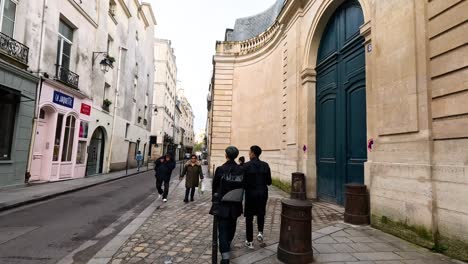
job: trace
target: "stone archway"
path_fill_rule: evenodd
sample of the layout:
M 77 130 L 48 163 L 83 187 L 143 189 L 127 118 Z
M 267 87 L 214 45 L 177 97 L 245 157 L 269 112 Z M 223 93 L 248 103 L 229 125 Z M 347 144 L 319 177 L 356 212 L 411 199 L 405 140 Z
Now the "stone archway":
M 344 186 L 348 183 L 364 184 L 364 163 L 367 159 L 366 140 L 366 112 L 365 57 L 364 40 L 360 33 L 360 27 L 364 21 L 361 7 L 357 1 L 347 1 L 338 8 L 328 22 L 319 46 L 316 71 L 317 75 L 316 92 L 316 127 L 317 185 L 318 199 L 344 204 Z
M 94 132 L 91 138 L 88 154 L 87 164 L 86 171 L 86 175 L 89 176 L 103 173 L 104 158 L 105 148 L 105 131 L 103 127 L 98 127 Z
M 317 114 L 317 76 L 317 72 L 320 61 L 319 58 L 319 48 L 330 20 L 334 17 L 340 8 L 344 5 L 351 3 L 360 7 L 362 21 L 355 28 L 355 33 L 365 39 L 365 44 L 370 43 L 370 4 L 368 0 L 357 0 L 353 1 L 335 0 L 324 0 L 320 5 L 312 22 L 307 33 L 304 53 L 303 68 L 301 75 L 303 89 L 301 92 L 301 98 L 300 103 L 304 110 L 300 116 L 300 122 L 306 125 L 300 130 L 299 135 L 301 139 L 307 146 L 305 154 L 298 164 L 299 168 L 307 174 L 307 196 L 313 198 L 317 198 L 319 192 L 318 187 L 317 142 L 323 139 L 318 139 L 316 134 L 318 121 Z M 327 199 L 340 204 L 344 201 L 340 198 Z M 364 71 L 364 86 L 370 72 Z M 368 55 L 364 53 L 364 67 Z M 362 137 L 366 139 L 367 130 Z M 367 118 L 368 117 L 364 117 L 364 122 Z M 364 46 L 364 40 L 361 45 Z M 367 91 L 365 89 L 364 96 Z

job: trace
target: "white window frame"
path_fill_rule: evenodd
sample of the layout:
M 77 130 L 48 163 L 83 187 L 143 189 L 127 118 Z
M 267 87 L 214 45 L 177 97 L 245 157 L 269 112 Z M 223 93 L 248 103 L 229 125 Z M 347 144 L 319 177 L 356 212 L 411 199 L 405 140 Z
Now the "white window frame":
M 73 152 L 75 144 L 75 135 L 77 131 L 77 124 L 80 120 L 76 117 L 74 115 L 68 114 L 64 119 L 64 128 L 62 134 L 63 139 L 63 143 L 61 147 L 62 151 L 60 159 L 62 163 L 66 163 L 74 161 L 73 160 Z M 71 124 L 67 125 L 67 119 L 70 118 L 70 123 Z M 65 137 L 67 129 L 68 129 L 68 138 Z M 70 146 L 70 142 L 71 144 L 71 149 Z
M 60 48 L 59 55 L 58 64 L 61 68 L 62 64 L 63 52 L 63 48 L 64 42 L 66 42 L 72 46 L 73 46 L 73 41 L 68 39 L 68 38 L 62 35 L 58 29 L 58 36 L 60 43 Z M 59 22 L 60 24 L 60 21 L 65 24 L 69 27 L 73 29 L 74 30 L 73 28 L 64 21 L 61 18 Z M 70 60 L 71 63 L 71 49 L 70 52 L 70 56 L 69 54 Z
M 16 14 L 18 4 L 18 0 L 0 0 L 0 32 L 1 32 L 3 25 L 3 21 L 4 9 L 5 3 L 6 1 L 10 1 L 14 3 L 15 5 L 15 20 L 13 24 L 13 32 L 11 37 L 13 38 L 14 34 L 15 36 L 16 22 L 16 18 L 17 12 Z M 6 34 L 2 32 L 2 33 L 6 35 Z

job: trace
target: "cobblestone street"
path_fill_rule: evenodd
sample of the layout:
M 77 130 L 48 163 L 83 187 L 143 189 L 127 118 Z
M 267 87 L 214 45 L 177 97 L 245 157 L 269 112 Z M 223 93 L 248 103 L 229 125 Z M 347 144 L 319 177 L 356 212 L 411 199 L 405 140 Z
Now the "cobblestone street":
M 157 264 L 176 263 L 211 263 L 211 244 L 212 216 L 208 214 L 211 203 L 211 195 L 209 191 L 205 191 L 202 195 L 197 193 L 194 202 L 186 204 L 182 203 L 184 192 L 184 183 L 175 179 L 172 183 L 168 202 L 159 205 L 151 215 L 136 232 L 131 235 L 114 255 L 110 263 L 114 264 L 123 263 L 153 263 Z M 436 254 L 370 227 L 355 227 L 342 223 L 343 208 L 325 203 L 314 203 L 313 210 L 313 242 L 315 263 L 326 263 L 397 264 L 401 263 L 412 264 L 431 264 L 460 263 L 442 255 Z M 244 247 L 243 243 L 245 239 L 245 226 L 243 217 L 239 218 L 233 249 L 232 263 L 240 264 L 259 263 L 281 263 L 276 259 L 276 254 L 279 238 L 281 199 L 286 197 L 284 193 L 273 187 L 271 187 L 265 226 L 265 243 L 261 245 L 254 242 L 255 249 L 251 250 Z M 204 189 L 209 190 L 208 182 L 212 179 L 204 179 Z

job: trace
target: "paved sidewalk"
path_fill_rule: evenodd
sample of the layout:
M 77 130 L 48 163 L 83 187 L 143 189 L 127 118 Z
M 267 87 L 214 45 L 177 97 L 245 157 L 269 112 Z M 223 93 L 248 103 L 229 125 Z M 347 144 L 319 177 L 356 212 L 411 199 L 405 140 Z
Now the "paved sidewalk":
M 120 179 L 126 177 L 146 172 L 148 167 L 144 166 L 139 173 L 136 169 L 129 169 L 127 175 L 125 170 L 114 172 L 107 174 L 103 174 L 77 179 L 55 182 L 36 184 L 30 184 L 18 187 L 6 188 L 0 189 L 0 211 L 2 211 L 28 204 L 52 198 L 57 196 L 87 188 L 100 184 Z M 150 163 L 149 170 L 153 169 Z
M 161 203 L 158 199 L 136 220 L 96 255 L 89 263 L 110 263 L 114 264 L 127 263 L 152 263 L 156 264 L 187 263 L 193 264 L 202 263 L 211 263 L 211 247 L 212 217 L 208 213 L 211 203 L 211 194 L 208 190 L 202 195 L 196 194 L 195 201 L 187 204 L 182 202 L 185 189 L 184 182 L 173 181 L 168 203 Z M 440 264 L 461 263 L 439 254 L 435 254 L 429 251 L 367 226 L 359 227 L 344 224 L 342 220 L 343 214 L 343 208 L 325 203 L 314 203 L 313 210 L 313 246 L 315 263 L 343 264 L 348 263 L 371 264 Z M 272 186 L 268 204 L 264 234 L 266 243 L 260 245 L 254 241 L 255 250 L 244 248 L 243 243 L 245 239 L 245 226 L 244 217 L 239 217 L 236 236 L 233 242 L 233 255 L 231 263 L 238 264 L 263 263 L 263 264 L 280 263 L 275 256 L 278 247 L 281 209 L 281 199 L 285 197 L 284 193 Z M 203 188 L 209 190 L 211 179 L 205 179 Z

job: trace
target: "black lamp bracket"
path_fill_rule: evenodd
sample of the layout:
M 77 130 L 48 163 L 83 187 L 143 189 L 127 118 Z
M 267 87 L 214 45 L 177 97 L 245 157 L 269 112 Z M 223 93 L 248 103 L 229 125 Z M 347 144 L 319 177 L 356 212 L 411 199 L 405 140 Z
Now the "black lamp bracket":
M 94 67 L 95 62 L 99 55 L 103 55 L 104 58 L 108 56 L 108 52 L 93 52 L 92 65 L 92 67 Z

